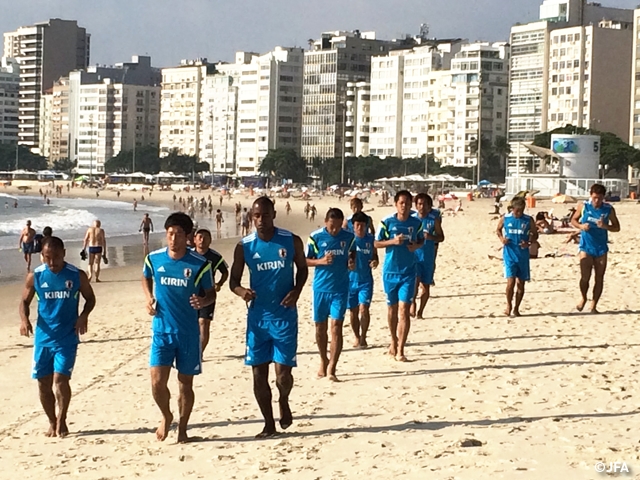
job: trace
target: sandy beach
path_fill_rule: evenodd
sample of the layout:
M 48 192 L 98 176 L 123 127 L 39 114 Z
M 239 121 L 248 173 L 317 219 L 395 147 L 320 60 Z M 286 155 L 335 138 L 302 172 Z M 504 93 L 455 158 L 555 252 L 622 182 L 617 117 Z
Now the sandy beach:
M 464 202 L 464 212 L 443 218 L 446 240 L 439 250 L 435 285 L 424 320 L 413 320 L 407 351 L 410 363 L 398 363 L 387 357 L 388 333 L 380 268 L 374 274 L 376 280 L 368 350 L 353 350 L 348 319 L 345 323 L 345 348 L 338 367 L 341 384 L 316 379 L 318 363 L 311 312 L 311 278 L 299 302 L 299 352 L 291 403 L 295 422 L 287 432 L 272 440 L 255 440 L 263 421 L 252 393 L 251 369 L 243 365 L 246 308 L 226 287 L 220 292 L 203 374 L 195 379 L 196 402 L 189 433 L 200 440 L 186 445 L 176 444 L 175 428 L 163 444 L 156 441 L 154 433 L 161 416 L 151 396 L 148 363 L 151 317 L 146 316 L 138 266 L 105 269 L 102 283 L 94 286 L 98 302 L 80 347 L 72 381 L 73 397 L 68 417 L 71 434 L 67 439 L 45 438 L 47 422 L 38 400 L 36 381 L 30 379 L 32 340 L 19 336 L 18 307 L 21 285 L 0 286 L 0 300 L 4 313 L 0 319 L 0 466 L 0 478 L 45 479 L 58 477 L 92 479 L 170 478 L 273 479 L 405 478 L 454 479 L 603 479 L 594 467 L 599 462 L 625 462 L 632 473 L 621 478 L 640 478 L 640 434 L 636 427 L 640 412 L 639 362 L 640 334 L 636 327 L 640 306 L 634 276 L 640 267 L 640 248 L 635 240 L 640 218 L 640 204 L 615 204 L 623 231 L 611 235 L 610 256 L 599 316 L 578 312 L 578 257 L 532 259 L 532 274 L 520 318 L 504 318 L 504 286 L 502 261 L 488 259 L 499 245 L 491 200 Z M 328 197 L 314 200 L 320 214 L 314 223 L 305 220 L 302 201 L 291 200 L 292 215 L 284 215 L 285 199 L 276 199 L 277 225 L 293 230 L 306 241 L 308 233 L 321 225 L 327 207 L 336 205 L 348 213 L 348 202 Z M 576 253 L 577 247 L 563 248 L 563 235 L 541 236 L 541 255 L 556 252 Z M 229 261 L 237 239 L 229 238 L 212 243 Z M 365 207 L 376 221 L 396 210 L 371 204 Z M 170 205 L 172 193 L 154 192 L 151 201 Z M 170 387 L 176 412 L 177 382 L 173 372 Z M 552 203 L 542 201 L 533 212 L 552 208 Z M 140 193 L 123 193 L 120 199 L 131 199 Z M 569 208 L 555 206 L 556 216 Z M 243 207 L 252 201 L 241 197 Z

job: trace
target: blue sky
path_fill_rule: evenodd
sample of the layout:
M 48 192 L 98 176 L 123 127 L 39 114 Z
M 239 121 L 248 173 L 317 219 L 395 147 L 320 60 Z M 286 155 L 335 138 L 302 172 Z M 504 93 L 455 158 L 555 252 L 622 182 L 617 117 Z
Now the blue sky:
M 256 0 L 31 0 L 17 1 L 3 0 L 0 31 L 11 31 L 22 25 L 27 25 L 50 18 L 75 19 L 92 34 L 92 63 L 109 64 L 127 60 L 133 55 L 151 55 L 155 66 L 174 66 L 183 58 L 206 57 L 210 60 L 232 60 L 235 51 L 242 50 L 265 52 L 278 45 L 306 47 L 308 38 L 316 38 L 322 31 L 345 30 L 377 31 L 379 38 L 397 38 L 407 33 L 417 34 L 421 22 L 430 25 L 431 37 L 460 37 L 475 40 L 506 40 L 511 25 L 536 20 L 541 0 Z M 602 5 L 623 8 L 634 8 L 639 0 L 601 0 Z

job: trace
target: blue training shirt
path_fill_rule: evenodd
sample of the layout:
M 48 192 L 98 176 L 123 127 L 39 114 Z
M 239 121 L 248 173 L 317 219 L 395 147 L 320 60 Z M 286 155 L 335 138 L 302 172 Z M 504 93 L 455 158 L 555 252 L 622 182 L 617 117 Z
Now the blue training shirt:
M 34 286 L 38 303 L 38 316 L 36 324 L 34 345 L 44 347 L 53 347 L 77 345 L 79 340 L 75 327 L 78 317 L 80 289 L 80 271 L 74 266 L 66 262 L 61 271 L 56 274 L 52 272 L 46 264 L 39 265 L 34 271 Z
M 374 237 L 369 232 L 363 237 L 355 236 L 356 256 L 356 269 L 349 272 L 350 284 L 358 284 L 373 283 L 373 277 L 370 263 L 373 258 L 374 246 Z
M 598 210 L 593 206 L 590 200 L 586 200 L 583 205 L 582 215 L 579 222 L 589 224 L 589 230 L 585 231 L 581 231 L 579 247 L 579 250 L 594 256 L 601 256 L 608 252 L 608 230 L 597 227 L 597 221 L 601 219 L 606 225 L 608 223 L 612 208 L 611 204 L 603 203 Z
M 385 259 L 383 269 L 383 274 L 404 275 L 415 274 L 416 255 L 407 248 L 409 242 L 415 243 L 424 239 L 422 222 L 415 217 L 411 216 L 405 221 L 398 220 L 396 213 L 383 219 L 378 230 L 376 238 L 379 241 L 384 241 L 392 239 L 401 234 L 406 237 L 404 243 L 400 245 L 394 245 L 386 247 Z
M 326 228 L 322 228 L 311 233 L 307 246 L 307 258 L 314 259 L 320 259 L 329 253 L 333 254 L 333 262 L 329 265 L 324 265 L 316 266 L 314 274 L 313 287 L 314 292 L 348 294 L 349 284 L 349 274 L 348 265 L 349 253 L 355 250 L 355 235 L 347 230 L 341 229 L 336 236 L 331 235 Z
M 289 231 L 275 227 L 275 232 L 270 241 L 263 241 L 255 232 L 243 238 L 242 243 L 244 258 L 250 272 L 250 288 L 257 294 L 252 306 L 260 307 L 266 311 L 275 318 L 281 319 L 293 309 L 282 306 L 281 302 L 294 287 L 294 263 L 295 251 L 293 234 Z
M 521 247 L 520 244 L 522 241 L 529 242 L 530 238 L 531 220 L 533 218 L 525 214 L 518 218 L 513 213 L 509 213 L 504 216 L 503 231 L 503 236 L 510 240 L 503 248 L 503 259 L 505 263 L 514 264 L 529 259 L 529 247 Z
M 420 217 L 418 212 L 414 212 L 413 216 L 422 222 L 423 233 L 425 234 L 425 240 L 423 246 L 415 252 L 418 263 L 427 261 L 431 262 L 435 260 L 436 244 L 434 240 L 426 238 L 426 234 L 434 236 L 435 234 L 435 224 L 437 220 L 441 218 L 441 214 L 440 210 L 432 208 L 425 218 Z
M 156 303 L 156 314 L 153 319 L 152 328 L 153 332 L 170 334 L 199 335 L 198 313 L 190 304 L 191 295 L 201 295 L 202 292 L 213 288 L 212 265 L 202 256 L 188 249 L 185 255 L 179 259 L 173 259 L 169 256 L 168 247 L 150 253 L 145 260 L 143 270 L 144 278 L 153 278 Z

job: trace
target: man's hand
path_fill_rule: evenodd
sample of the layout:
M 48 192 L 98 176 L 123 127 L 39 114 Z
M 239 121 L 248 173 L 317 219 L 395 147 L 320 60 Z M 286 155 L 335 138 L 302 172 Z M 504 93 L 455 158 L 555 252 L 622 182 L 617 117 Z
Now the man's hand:
M 596 224 L 598 228 L 603 229 L 607 229 L 608 226 L 609 225 L 604 222 L 604 216 L 602 216 L 597 220 Z
M 215 288 L 216 292 L 220 292 L 222 285 L 223 284 L 218 283 L 216 285 L 215 283 Z
M 404 243 L 405 239 L 405 238 L 404 234 L 400 234 L 394 237 L 394 245 L 401 245 Z
M 295 307 L 296 304 L 299 298 L 301 292 L 297 289 L 293 289 L 285 296 L 281 303 L 282 306 L 289 308 Z
M 88 328 L 88 315 L 84 314 L 80 314 L 77 320 L 75 325 L 75 329 L 78 335 L 83 335 L 87 332 Z
M 379 261 L 377 260 L 372 260 L 369 262 L 369 266 L 373 269 L 376 269 L 378 267 L 379 263 Z
M 501 237 L 501 241 L 503 245 L 506 245 L 510 243 L 510 240 L 506 237 Z
M 20 335 L 22 336 L 29 337 L 31 333 L 32 335 L 33 333 L 33 328 L 31 322 L 27 320 L 26 322 L 21 322 L 20 329 Z
M 146 307 L 147 313 L 151 316 L 152 316 L 156 315 L 155 302 L 157 301 L 153 298 L 147 302 Z
M 356 263 L 354 259 L 353 258 L 349 258 L 348 261 L 348 269 L 352 271 L 356 269 Z
M 331 265 L 333 262 L 334 255 L 331 253 L 327 253 L 321 260 L 321 265 Z
M 194 309 L 198 310 L 202 309 L 204 305 L 203 304 L 204 297 L 201 297 L 194 294 L 190 297 L 190 304 Z
M 588 231 L 590 228 L 590 227 L 589 223 L 584 223 L 580 224 L 580 230 L 584 231 Z
M 256 298 L 256 294 L 253 290 L 242 287 L 238 287 L 236 290 L 236 294 L 242 298 L 245 302 L 249 302 L 255 299 Z
M 524 240 L 520 242 L 520 247 L 523 249 L 529 248 L 531 244 L 530 242 Z

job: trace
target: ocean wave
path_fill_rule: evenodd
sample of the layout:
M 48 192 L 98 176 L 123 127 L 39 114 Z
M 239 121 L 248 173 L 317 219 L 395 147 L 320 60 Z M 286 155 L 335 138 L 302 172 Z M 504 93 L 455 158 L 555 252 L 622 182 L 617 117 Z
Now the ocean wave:
M 123 210 L 133 211 L 132 202 L 127 202 L 115 200 L 89 199 L 83 198 L 72 199 L 74 203 L 82 203 L 83 206 L 87 208 L 103 208 Z M 160 206 L 154 206 L 138 203 L 137 210 L 140 212 L 159 213 L 160 212 L 169 211 L 169 208 Z M 65 200 L 69 200 L 67 199 L 59 199 L 56 201 Z
M 97 216 L 86 210 L 63 208 L 55 208 L 49 213 L 39 213 L 32 217 L 28 218 L 32 223 L 32 228 L 39 232 L 46 226 L 50 226 L 54 232 L 61 232 L 80 229 L 90 226 Z M 25 226 L 27 218 L 19 219 L 13 219 L 0 223 L 0 236 L 19 235 Z

